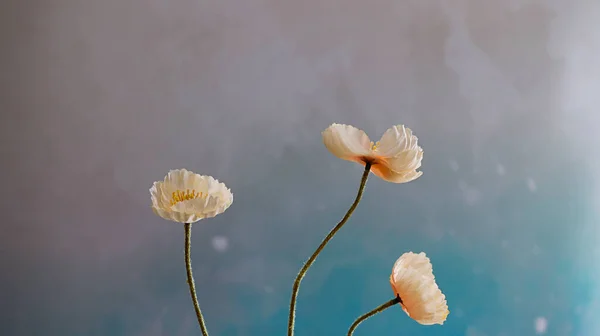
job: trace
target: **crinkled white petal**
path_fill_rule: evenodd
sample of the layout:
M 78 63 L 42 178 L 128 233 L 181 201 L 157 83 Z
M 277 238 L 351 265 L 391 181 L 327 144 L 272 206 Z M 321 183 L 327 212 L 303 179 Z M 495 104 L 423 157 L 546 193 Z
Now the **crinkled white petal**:
M 364 131 L 349 125 L 337 124 L 333 124 L 322 132 L 323 141 L 328 150 L 334 155 L 341 159 L 360 162 L 362 157 L 368 156 L 372 155 L 371 146 L 371 141 Z
M 407 150 L 403 152 L 392 158 L 388 158 L 384 160 L 387 166 L 392 170 L 398 172 L 403 172 L 414 171 L 421 167 L 423 156 L 423 150 L 418 146 L 415 150 Z
M 169 203 L 165 196 L 164 185 L 165 184 L 161 181 L 157 182 L 154 182 L 153 186 L 150 188 L 151 198 L 153 206 L 153 207 L 162 208 L 166 207 Z
M 423 252 L 416 254 L 411 251 L 402 255 L 395 263 L 390 278 L 390 283 L 395 294 L 400 296 L 402 308 L 408 315 L 419 323 L 424 325 L 443 324 L 449 313 L 445 296 L 437 286 L 429 258 Z
M 212 176 L 199 175 L 185 169 L 178 169 L 176 170 L 170 170 L 168 174 L 165 177 L 163 183 L 164 187 L 164 191 L 169 199 L 171 198 L 172 192 L 179 190 L 185 190 L 189 189 L 204 193 L 209 192 L 209 186 L 217 181 Z
M 379 142 L 376 150 L 374 151 L 378 158 L 374 163 L 373 172 L 386 181 L 397 183 L 404 183 L 409 182 L 421 176 L 421 172 L 415 170 L 421 167 L 423 156 L 423 152 L 422 148 L 418 146 L 418 139 L 413 134 L 410 129 L 402 125 L 396 125 L 386 131 Z
M 417 148 L 418 139 L 413 134 L 411 129 L 402 125 L 396 125 L 387 130 L 383 135 L 380 140 L 377 147 L 376 153 L 382 157 L 392 158 L 397 156 L 406 151 L 415 151 Z
M 152 206 L 153 212 L 164 219 L 176 222 L 183 223 L 194 223 L 204 218 L 192 213 L 188 213 L 178 212 L 162 209 L 164 208 L 159 208 Z
M 165 219 L 177 222 L 186 223 L 192 223 L 204 218 L 208 218 L 213 217 L 225 211 L 233 203 L 233 196 L 230 190 L 222 183 L 210 176 L 200 175 L 184 169 L 179 169 L 170 171 L 163 181 L 155 182 L 150 189 L 153 211 L 159 216 Z M 173 205 L 170 204 L 173 199 L 173 193 L 181 192 L 185 193 L 191 190 L 197 194 L 201 192 L 201 197 L 194 198 L 177 202 Z

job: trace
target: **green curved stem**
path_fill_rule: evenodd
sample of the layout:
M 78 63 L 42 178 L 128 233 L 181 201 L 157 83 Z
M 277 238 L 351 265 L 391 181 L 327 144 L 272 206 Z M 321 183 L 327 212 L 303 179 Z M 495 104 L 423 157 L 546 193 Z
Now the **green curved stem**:
M 352 336 L 355 330 L 362 322 L 371 317 L 401 302 L 402 302 L 399 296 L 397 296 L 397 297 L 381 305 L 356 319 L 354 323 L 350 327 L 347 335 Z
M 303 278 L 318 256 L 327 244 L 349 219 L 359 203 L 362 197 L 372 164 L 370 163 L 366 163 L 365 168 L 357 195 L 352 205 L 340 222 L 332 229 L 309 259 L 305 263 L 299 272 L 294 282 L 291 299 L 288 323 L 288 336 L 293 336 L 294 332 L 296 308 L 296 303 L 300 285 Z
M 191 261 L 191 223 L 185 223 L 185 260 L 187 275 L 187 280 L 189 287 L 190 293 L 193 303 L 198 321 L 200 328 L 202 332 L 203 336 L 209 336 L 202 313 L 200 309 L 196 293 L 192 270 Z

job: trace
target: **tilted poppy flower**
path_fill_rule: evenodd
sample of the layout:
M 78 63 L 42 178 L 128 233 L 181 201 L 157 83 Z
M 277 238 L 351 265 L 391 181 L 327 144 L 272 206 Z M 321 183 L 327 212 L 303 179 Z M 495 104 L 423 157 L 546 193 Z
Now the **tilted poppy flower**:
M 342 159 L 355 162 L 364 165 L 371 162 L 371 172 L 386 181 L 396 183 L 405 183 L 416 179 L 422 175 L 421 171 L 416 170 L 422 166 L 423 150 L 418 145 L 418 140 L 411 130 L 403 125 L 396 125 L 386 131 L 378 142 L 374 143 L 368 137 L 365 132 L 350 125 L 333 124 L 322 133 L 324 144 L 332 154 Z

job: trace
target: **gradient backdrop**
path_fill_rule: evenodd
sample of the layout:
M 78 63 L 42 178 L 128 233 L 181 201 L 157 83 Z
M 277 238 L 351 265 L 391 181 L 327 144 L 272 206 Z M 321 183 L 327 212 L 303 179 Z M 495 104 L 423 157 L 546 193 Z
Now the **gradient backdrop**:
M 401 123 L 413 128 L 425 152 L 422 178 L 407 184 L 388 184 L 372 175 L 358 210 L 308 273 L 299 296 L 297 336 L 344 335 L 354 318 L 393 297 L 387 278 L 395 259 L 407 251 L 425 251 L 431 258 L 438 283 L 447 296 L 451 312 L 445 326 L 420 326 L 395 307 L 363 324 L 355 335 L 464 335 L 469 336 L 600 335 L 600 229 L 600 111 L 600 3 L 596 0 L 434 0 L 168 0 L 7 0 L 0 7 L 1 66 L 0 89 L 3 216 L 0 229 L 0 333 L 4 336 L 158 336 L 199 335 L 185 279 L 182 226 L 156 217 L 150 209 L 149 187 L 171 169 L 183 167 L 221 179 L 234 191 L 234 204 L 222 216 L 196 224 L 193 231 L 193 261 L 199 297 L 212 336 L 284 335 L 292 280 L 302 263 L 351 205 L 363 167 L 332 157 L 322 145 L 320 132 L 333 122 L 350 123 L 367 131 L 375 140 L 390 126 Z

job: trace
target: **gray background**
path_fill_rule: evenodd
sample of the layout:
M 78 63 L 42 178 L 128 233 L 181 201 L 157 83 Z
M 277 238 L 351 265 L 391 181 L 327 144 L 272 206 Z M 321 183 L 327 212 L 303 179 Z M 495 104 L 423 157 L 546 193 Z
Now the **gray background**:
M 342 335 L 355 317 L 391 298 L 388 276 L 395 259 L 406 251 L 425 251 L 431 257 L 440 286 L 448 296 L 451 313 L 444 327 L 421 327 L 393 308 L 361 326 L 357 335 L 438 335 L 499 336 L 536 334 L 536 321 L 547 321 L 547 335 L 597 335 L 600 331 L 599 239 L 600 137 L 598 130 L 600 98 L 600 1 L 558 1 L 305 0 L 301 1 L 247 0 L 44 0 L 6 1 L 0 7 L 1 67 L 0 88 L 3 218 L 0 228 L 0 325 L 4 335 L 199 335 L 184 280 L 182 227 L 152 215 L 148 188 L 170 169 L 183 168 L 215 176 L 233 189 L 234 203 L 227 213 L 194 226 L 193 258 L 200 300 L 213 335 L 284 335 L 291 282 L 299 267 L 352 202 L 362 167 L 331 157 L 322 144 L 319 133 L 334 121 L 362 127 L 375 140 L 390 126 L 401 123 L 412 127 L 425 151 L 421 179 L 397 186 L 372 177 L 357 213 L 326 250 L 305 279 L 299 300 L 298 335 Z

